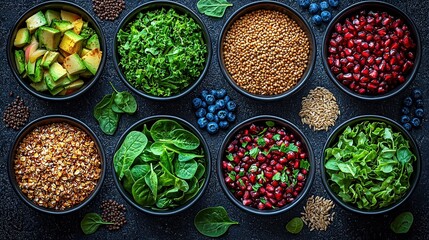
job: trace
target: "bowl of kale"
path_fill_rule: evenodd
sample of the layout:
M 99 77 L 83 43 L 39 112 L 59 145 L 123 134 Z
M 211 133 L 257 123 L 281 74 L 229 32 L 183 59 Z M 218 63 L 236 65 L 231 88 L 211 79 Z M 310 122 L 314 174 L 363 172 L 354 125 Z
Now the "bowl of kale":
M 204 78 L 209 66 L 212 52 L 210 38 L 206 26 L 194 12 L 184 5 L 170 1 L 151 1 L 138 6 L 125 17 L 117 28 L 114 41 L 114 63 L 120 77 L 126 85 L 138 94 L 144 97 L 155 100 L 169 100 L 181 97 L 192 91 Z

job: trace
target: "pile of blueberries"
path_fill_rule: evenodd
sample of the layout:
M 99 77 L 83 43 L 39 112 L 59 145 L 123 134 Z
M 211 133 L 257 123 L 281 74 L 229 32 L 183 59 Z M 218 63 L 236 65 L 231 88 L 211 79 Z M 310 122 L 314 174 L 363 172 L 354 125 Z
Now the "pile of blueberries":
M 233 123 L 236 119 L 235 113 L 237 106 L 235 102 L 231 100 L 227 93 L 228 92 L 224 89 L 212 90 L 203 90 L 200 97 L 194 98 L 192 102 L 193 107 L 195 110 L 195 114 L 198 120 L 197 119 L 198 126 L 202 129 L 206 129 L 209 134 L 215 134 L 221 129 L 227 129 L 231 123 Z
M 404 128 L 410 131 L 413 127 L 416 128 L 420 127 L 422 124 L 423 119 L 425 114 L 423 107 L 424 102 L 422 98 L 423 96 L 422 91 L 419 89 L 414 89 L 412 92 L 411 96 L 406 97 L 403 102 L 402 113 L 401 122 Z
M 312 14 L 312 20 L 315 25 L 320 25 L 323 23 L 321 22 L 329 23 L 332 17 L 332 13 L 328 11 L 329 7 L 334 8 L 338 7 L 339 3 L 339 0 L 333 0 L 323 1 L 318 4 L 319 3 L 311 3 L 311 0 L 298 0 L 298 2 L 299 6 L 303 9 L 308 9 L 310 14 Z

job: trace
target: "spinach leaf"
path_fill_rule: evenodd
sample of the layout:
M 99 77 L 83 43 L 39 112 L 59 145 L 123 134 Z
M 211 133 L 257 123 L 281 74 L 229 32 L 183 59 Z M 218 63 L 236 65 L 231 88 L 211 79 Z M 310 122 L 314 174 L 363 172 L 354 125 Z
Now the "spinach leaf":
M 133 197 L 137 204 L 144 206 L 150 206 L 155 204 L 156 202 L 153 193 L 149 187 L 146 183 L 146 181 L 145 177 L 138 180 L 133 184 L 132 189 L 132 193 Z
M 103 109 L 109 105 L 112 101 L 112 94 L 107 94 L 109 95 L 105 95 L 102 100 L 98 103 L 96 105 L 93 112 L 94 117 L 98 120 L 99 119 L 101 115 L 104 110 Z
M 296 217 L 292 219 L 287 223 L 286 228 L 287 231 L 293 234 L 297 234 L 300 233 L 303 227 L 303 222 L 300 217 Z
M 410 229 L 413 223 L 414 219 L 413 214 L 410 212 L 403 212 L 394 219 L 390 226 L 391 230 L 395 233 L 399 234 L 403 233 L 407 233 Z
M 123 186 L 125 190 L 131 194 L 132 194 L 132 187 L 135 182 L 135 178 L 132 175 L 131 171 L 128 169 L 124 171 Z
M 200 144 L 200 140 L 192 133 L 184 129 L 177 129 L 170 133 L 171 134 L 170 138 L 164 139 L 159 139 L 157 140 L 163 143 L 170 143 L 179 148 L 185 150 L 195 150 Z
M 139 179 L 145 176 L 150 170 L 150 166 L 147 164 L 143 164 L 145 165 L 137 165 L 133 166 L 130 170 L 131 176 L 132 174 L 133 179 Z
M 233 225 L 239 224 L 239 223 L 230 219 L 226 211 L 223 207 L 219 206 L 220 207 L 211 207 L 204 209 L 197 213 L 194 220 L 194 224 L 198 231 L 205 236 L 210 237 L 218 237 L 226 233 L 230 226 Z
M 197 162 L 195 160 L 191 160 L 185 162 L 175 161 L 174 170 L 175 168 L 175 173 L 179 178 L 186 179 L 191 179 L 195 174 L 197 170 L 198 166 Z
M 177 129 L 183 129 L 183 128 L 180 124 L 173 120 L 163 119 L 159 120 L 158 120 L 151 126 L 150 131 L 151 136 L 154 141 L 159 141 L 165 139 L 171 139 L 172 137 L 172 132 Z
M 147 139 L 145 135 L 141 132 L 137 131 L 131 131 L 126 137 L 124 141 L 119 149 L 115 154 L 113 159 L 115 172 L 118 176 L 119 180 L 121 180 L 124 174 L 124 171 L 130 168 L 136 158 L 141 154 L 147 143 Z
M 396 156 L 398 160 L 401 164 L 405 164 L 410 161 L 413 156 L 412 152 L 407 148 L 405 147 L 401 147 L 397 150 L 396 155 Z
M 175 181 L 175 188 L 179 189 L 180 191 L 187 192 L 189 189 L 189 185 L 185 180 L 178 178 L 176 178 Z
M 227 8 L 234 5 L 225 0 L 199 0 L 197 3 L 197 7 L 199 12 L 208 16 L 219 18 L 223 17 L 224 14 Z
M 113 111 L 111 107 L 113 102 L 113 95 L 108 95 L 103 98 L 101 102 L 97 104 L 94 110 L 94 116 L 99 123 L 101 129 L 105 134 L 109 135 L 113 135 L 115 132 L 117 128 L 117 126 L 119 122 L 119 114 Z
M 198 166 L 196 172 L 194 176 L 197 180 L 201 179 L 204 175 L 206 170 L 204 165 L 200 163 L 198 163 Z
M 160 156 L 160 163 L 167 171 L 172 172 L 173 172 L 172 162 L 174 157 L 174 154 L 169 154 L 165 149 Z
M 87 213 L 82 220 L 80 225 L 82 230 L 86 235 L 91 234 L 97 231 L 98 228 L 102 225 L 114 224 L 110 222 L 105 222 L 99 214 L 95 213 Z
M 204 157 L 204 155 L 194 154 L 195 153 L 180 152 L 178 155 L 178 161 L 188 161 L 196 158 L 200 158 Z
M 154 172 L 152 164 L 150 166 L 150 173 L 145 176 L 144 178 L 146 183 L 150 189 L 153 195 L 155 200 L 156 200 L 158 193 L 158 178 L 155 172 Z
M 114 103 L 112 107 L 113 111 L 117 112 L 118 113 L 125 113 L 132 114 L 136 112 L 137 108 L 137 103 L 135 98 L 130 93 L 126 91 L 120 92 L 116 90 L 116 89 L 110 81 L 111 86 L 115 92 L 113 99 Z

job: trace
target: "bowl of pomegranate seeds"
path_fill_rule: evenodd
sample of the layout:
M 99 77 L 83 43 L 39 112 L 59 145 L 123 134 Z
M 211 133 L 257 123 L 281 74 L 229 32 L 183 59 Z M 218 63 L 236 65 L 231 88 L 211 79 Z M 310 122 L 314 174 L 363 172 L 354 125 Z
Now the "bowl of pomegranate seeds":
M 411 82 L 417 73 L 421 58 L 421 40 L 415 24 L 412 19 L 399 9 L 388 3 L 376 1 L 365 1 L 353 5 L 345 9 L 335 17 L 328 27 L 324 37 L 323 62 L 326 72 L 336 85 L 348 94 L 357 98 L 367 100 L 379 100 L 391 97 L 405 89 Z
M 308 140 L 296 126 L 284 119 L 278 117 L 264 115 L 251 118 L 243 122 L 230 131 L 224 141 L 218 155 L 218 176 L 223 190 L 233 203 L 243 210 L 260 215 L 272 215 L 287 211 L 292 208 L 302 200 L 310 188 L 315 174 L 314 156 Z

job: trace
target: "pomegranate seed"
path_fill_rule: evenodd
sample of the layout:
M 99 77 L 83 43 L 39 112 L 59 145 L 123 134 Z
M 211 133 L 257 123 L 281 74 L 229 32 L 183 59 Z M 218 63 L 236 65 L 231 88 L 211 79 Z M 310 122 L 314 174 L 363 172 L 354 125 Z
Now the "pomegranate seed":
M 242 203 L 243 203 L 244 206 L 250 206 L 252 204 L 252 200 L 248 199 L 243 199 Z

